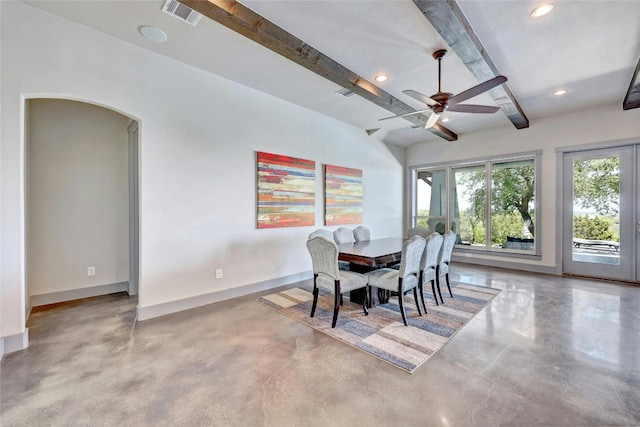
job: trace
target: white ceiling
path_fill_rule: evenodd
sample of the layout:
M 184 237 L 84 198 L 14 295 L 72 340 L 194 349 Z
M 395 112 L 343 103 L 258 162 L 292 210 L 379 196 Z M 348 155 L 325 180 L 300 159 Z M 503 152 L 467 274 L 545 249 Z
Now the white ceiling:
M 536 19 L 529 16 L 540 1 L 482 1 L 458 0 L 458 4 L 501 73 L 509 79 L 507 84 L 533 127 L 537 119 L 561 113 L 615 103 L 622 104 L 640 54 L 640 0 L 556 1 L 551 15 Z M 355 95 L 347 98 L 334 94 L 340 87 L 205 17 L 194 27 L 162 12 L 163 0 L 135 1 L 49 1 L 26 1 L 31 5 L 156 52 L 365 129 L 384 127 L 373 136 L 404 147 L 423 141 L 445 141 L 422 129 L 411 129 L 412 123 L 400 118 L 379 122 L 380 118 L 394 114 Z M 244 0 L 243 4 L 371 82 L 381 71 L 389 75 L 389 81 L 374 84 L 418 110 L 425 106 L 403 94 L 401 90 L 412 89 L 430 96 L 437 91 L 437 62 L 431 57 L 432 51 L 448 47 L 411 0 L 305 1 Z M 494 126 L 513 126 L 502 112 L 490 115 L 447 112 L 452 121 L 444 124 L 462 139 L 465 133 Z M 442 90 L 455 94 L 479 83 L 452 50 L 442 60 Z M 168 41 L 161 44 L 147 40 L 137 31 L 141 25 L 157 26 L 167 33 Z M 496 105 L 487 93 L 467 101 L 474 104 Z M 550 94 L 560 87 L 570 92 L 562 98 Z

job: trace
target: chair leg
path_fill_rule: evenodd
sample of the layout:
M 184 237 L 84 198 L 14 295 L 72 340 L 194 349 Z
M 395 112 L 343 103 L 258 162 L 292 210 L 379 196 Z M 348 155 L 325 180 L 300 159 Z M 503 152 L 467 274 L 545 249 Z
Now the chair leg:
M 404 324 L 406 326 L 408 326 L 405 310 L 404 305 L 404 292 L 402 282 L 402 278 L 400 278 L 399 281 L 398 295 L 399 301 L 399 306 Z
M 437 276 L 436 279 L 436 281 L 438 293 L 440 297 L 441 302 L 444 304 L 444 302 L 441 294 L 440 281 L 440 276 Z M 435 294 L 434 295 L 435 297 Z
M 367 308 L 369 304 L 370 294 L 370 290 L 368 285 L 363 289 L 365 289 L 365 293 L 363 301 L 363 307 L 365 315 L 369 315 L 368 308 Z
M 447 285 L 451 298 L 453 298 L 453 295 L 450 287 L 449 274 L 447 271 L 446 277 L 445 275 Z
M 436 303 L 436 305 L 439 305 L 438 299 L 436 294 L 435 287 L 436 280 L 435 277 L 432 281 L 431 279 L 432 292 L 434 299 Z
M 420 304 L 418 298 L 418 293 L 419 287 L 414 287 L 413 290 L 414 298 L 415 302 L 418 312 L 419 316 L 422 316 L 422 310 L 421 312 Z M 421 290 L 420 293 L 422 294 Z M 426 309 L 425 310 L 426 312 Z
M 340 283 L 339 281 L 335 281 L 335 291 L 334 310 L 332 324 L 332 328 L 335 328 L 337 321 L 338 314 L 339 310 L 341 297 L 340 288 Z
M 419 290 L 423 307 L 424 309 L 425 314 L 427 314 L 426 301 L 425 303 L 424 294 L 424 290 L 422 282 L 420 282 Z
M 340 305 L 342 306 L 344 304 L 343 300 L 343 296 L 344 295 L 340 294 Z
M 314 279 L 313 298 L 313 302 L 310 317 L 314 317 L 315 312 L 317 304 L 318 294 L 318 289 L 316 285 L 316 282 L 317 274 L 314 274 Z

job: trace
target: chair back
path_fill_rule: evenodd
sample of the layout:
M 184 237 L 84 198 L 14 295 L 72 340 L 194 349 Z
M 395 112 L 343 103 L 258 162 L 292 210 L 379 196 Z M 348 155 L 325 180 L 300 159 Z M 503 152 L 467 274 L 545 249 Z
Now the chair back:
M 331 231 L 323 229 L 318 229 L 309 234 L 308 239 L 311 239 L 318 236 L 322 237 L 328 240 L 333 241 L 333 235 Z
M 354 237 L 356 242 L 365 241 L 369 241 L 370 239 L 370 231 L 367 227 L 361 226 L 357 226 L 353 231 L 353 235 Z
M 442 245 L 444 240 L 443 236 L 438 233 L 433 233 L 426 238 L 426 244 L 424 254 L 421 263 L 421 270 L 425 271 L 432 270 L 435 272 L 437 266 Z
M 420 268 L 420 263 L 425 247 L 426 243 L 425 239 L 418 235 L 414 235 L 409 239 L 404 242 L 401 257 L 401 261 L 399 271 L 399 277 L 403 278 L 412 275 L 418 276 Z
M 440 253 L 438 264 L 440 265 L 444 263 L 449 264 L 451 260 L 452 252 L 454 246 L 457 238 L 456 233 L 451 230 L 444 234 L 442 246 Z
M 340 280 L 338 261 L 338 257 L 339 251 L 337 245 L 334 241 L 328 240 L 320 236 L 315 236 L 307 241 L 307 247 L 311 256 L 313 265 L 313 270 L 314 274 L 324 274 L 335 280 Z
M 433 230 L 422 226 L 415 226 L 417 227 L 409 228 L 407 231 L 407 237 L 410 238 L 415 235 L 418 235 L 426 239 L 429 235 L 433 234 L 434 232 Z
M 337 244 L 349 243 L 353 243 L 355 241 L 354 238 L 353 231 L 345 227 L 340 227 L 333 232 L 333 238 Z

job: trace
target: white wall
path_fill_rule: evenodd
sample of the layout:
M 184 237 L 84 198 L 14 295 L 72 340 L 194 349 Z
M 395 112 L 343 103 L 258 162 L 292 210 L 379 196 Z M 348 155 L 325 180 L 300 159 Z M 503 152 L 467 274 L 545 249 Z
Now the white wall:
M 621 101 L 614 105 L 602 106 L 596 109 L 580 111 L 560 116 L 531 121 L 529 129 L 516 130 L 513 126 L 490 129 L 476 133 L 459 135 L 459 140 L 453 143 L 443 142 L 433 142 L 416 144 L 407 150 L 407 167 L 511 154 L 530 151 L 542 150 L 541 167 L 542 200 L 542 211 L 537 213 L 540 217 L 540 226 L 536 233 L 541 233 L 542 247 L 542 259 L 538 261 L 519 258 L 510 260 L 513 262 L 556 268 L 556 251 L 561 251 L 556 245 L 556 191 L 561 179 L 556 176 L 557 160 L 556 148 L 604 143 L 614 144 L 618 141 L 631 139 L 640 142 L 640 109 L 623 111 Z M 503 263 L 509 263 L 509 258 L 476 255 L 476 258 L 499 260 Z
M 28 296 L 52 293 L 128 281 L 128 226 L 128 136 L 127 129 L 130 119 L 116 112 L 92 105 L 73 101 L 45 99 L 29 101 L 28 128 L 27 221 L 27 268 Z M 96 276 L 87 277 L 88 266 L 96 267 Z
M 317 164 L 316 224 L 322 226 L 322 200 L 321 165 L 326 163 L 364 169 L 364 220 L 376 238 L 402 235 L 403 167 L 382 143 L 366 136 L 364 131 L 88 29 L 17 2 L 0 2 L 2 13 L 2 223 L 2 336 L 24 332 L 24 139 L 22 133 L 22 97 L 59 97 L 84 100 L 108 107 L 134 118 L 140 125 L 140 285 L 139 306 L 143 308 L 256 283 L 291 277 L 308 272 L 312 267 L 305 245 L 306 237 L 315 227 L 259 230 L 255 229 L 256 201 L 255 151 L 264 151 L 315 160 Z M 215 268 L 224 268 L 224 279 L 215 280 Z

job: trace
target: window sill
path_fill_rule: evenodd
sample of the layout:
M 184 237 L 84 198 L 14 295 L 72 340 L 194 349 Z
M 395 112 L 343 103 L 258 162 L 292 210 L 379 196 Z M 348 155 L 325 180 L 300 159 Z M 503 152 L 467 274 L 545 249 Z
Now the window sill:
M 505 249 L 501 248 L 489 249 L 457 244 L 454 248 L 454 253 L 462 257 L 483 256 L 492 256 L 510 258 L 536 260 L 541 260 L 542 258 L 540 254 L 535 253 L 532 251 L 528 251 L 512 249 Z

